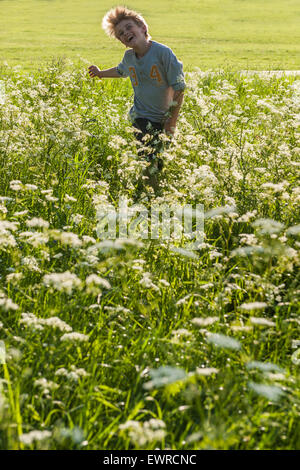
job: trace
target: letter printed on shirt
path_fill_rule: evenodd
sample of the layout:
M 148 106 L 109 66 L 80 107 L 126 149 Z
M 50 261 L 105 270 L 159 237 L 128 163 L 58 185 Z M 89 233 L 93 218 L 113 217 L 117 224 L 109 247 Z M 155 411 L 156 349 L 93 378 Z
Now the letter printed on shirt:
M 131 66 L 128 67 L 130 74 L 130 75 L 132 79 L 132 85 L 136 87 L 138 86 L 138 80 L 137 75 L 135 69 L 135 67 Z
M 151 69 L 150 76 L 151 78 L 157 80 L 159 84 L 160 83 L 162 82 L 162 78 L 159 72 L 157 65 L 153 64 Z

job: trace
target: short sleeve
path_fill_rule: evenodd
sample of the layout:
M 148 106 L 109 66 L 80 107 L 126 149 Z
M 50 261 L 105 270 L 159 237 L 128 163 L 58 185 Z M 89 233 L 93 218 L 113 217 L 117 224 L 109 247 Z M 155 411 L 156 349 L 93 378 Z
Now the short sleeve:
M 175 91 L 184 90 L 186 86 L 183 69 L 183 64 L 177 58 L 171 49 L 167 48 L 163 52 L 162 59 L 166 74 L 168 83 L 168 85 L 172 87 Z
M 125 53 L 123 58 L 119 65 L 116 68 L 117 72 L 120 76 L 121 77 L 125 78 L 129 76 L 129 72 L 128 67 L 126 64 L 126 53 Z

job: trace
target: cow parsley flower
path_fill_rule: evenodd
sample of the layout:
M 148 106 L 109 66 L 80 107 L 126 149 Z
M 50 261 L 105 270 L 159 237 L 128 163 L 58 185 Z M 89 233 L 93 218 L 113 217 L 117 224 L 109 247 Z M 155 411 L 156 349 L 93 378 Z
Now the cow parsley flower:
M 16 310 L 20 307 L 16 304 L 2 292 L 0 290 L 0 310 L 1 308 L 5 311 L 14 310 Z
M 264 309 L 268 306 L 267 303 L 263 302 L 251 302 L 247 303 L 244 303 L 239 307 L 243 310 L 252 311 L 250 310 Z
M 284 393 L 283 389 L 279 387 L 272 385 L 253 383 L 255 382 L 249 382 L 248 387 L 252 390 L 258 394 L 266 398 L 271 401 L 278 401 Z
M 38 189 L 38 186 L 33 184 L 25 184 L 25 189 L 28 190 L 34 191 Z
M 6 277 L 6 281 L 9 282 L 13 283 L 17 283 L 23 278 L 24 274 L 20 272 L 16 273 L 12 273 L 7 275 Z
M 122 431 L 128 431 L 129 438 L 131 439 L 133 443 L 141 447 L 149 443 L 157 441 L 162 441 L 166 435 L 165 427 L 166 428 L 165 423 L 161 420 L 153 418 L 143 423 L 142 422 L 130 420 L 125 423 L 120 425 L 119 428 Z
M 49 327 L 56 328 L 61 331 L 64 332 L 70 332 L 72 331 L 72 327 L 58 317 L 49 317 L 51 318 L 43 319 L 42 320 L 42 324 L 47 326 Z
M 276 324 L 270 320 L 266 319 L 267 318 L 254 317 L 250 317 L 250 321 L 253 325 L 262 326 L 267 326 L 271 327 L 276 326 Z
M 14 191 L 19 191 L 23 189 L 23 185 L 21 181 L 19 180 L 14 180 L 10 181 L 10 189 L 12 189 Z
M 191 320 L 191 321 L 195 326 L 202 327 L 208 326 L 213 324 L 218 321 L 219 321 L 219 317 L 196 317 Z
M 66 292 L 67 294 L 71 294 L 74 289 L 81 287 L 81 280 L 74 274 L 67 271 L 63 273 L 56 273 L 48 274 L 43 277 L 43 281 L 44 285 L 48 287 L 52 287 L 57 290 L 62 292 Z
M 71 332 L 73 333 L 67 333 L 63 335 L 60 339 L 61 341 L 74 342 L 85 342 L 89 340 L 89 337 L 86 335 L 81 333 L 75 332 Z
M 23 257 L 21 260 L 21 264 L 27 268 L 29 270 L 37 272 L 41 272 L 40 267 L 39 269 L 38 263 L 35 257 L 31 256 L 26 256 L 28 257 Z
M 49 438 L 52 436 L 52 432 L 45 430 L 42 431 L 38 430 L 33 430 L 28 433 L 24 433 L 19 436 L 19 440 L 25 445 L 32 445 L 35 441 L 39 441 L 39 442 Z
M 46 228 L 46 230 L 49 226 L 49 222 L 44 220 L 45 219 L 35 217 L 31 219 L 26 221 L 26 225 L 29 227 L 33 227 Z
M 262 234 L 270 234 L 270 235 L 279 233 L 283 230 L 284 226 L 281 222 L 276 221 L 272 219 L 268 219 L 260 218 L 253 222 L 252 225 L 253 227 L 258 228 L 259 233 Z
M 61 376 L 65 377 L 69 380 L 76 382 L 78 382 L 80 378 L 87 377 L 91 375 L 84 370 L 86 369 L 80 368 L 76 368 L 76 367 L 72 365 L 70 370 L 63 368 L 58 369 L 55 373 L 56 376 Z
M 207 333 L 207 341 L 217 347 L 223 348 L 227 349 L 238 350 L 242 347 L 239 341 L 235 339 L 222 334 L 212 333 Z
M 59 386 L 59 385 L 52 381 L 45 378 L 39 378 L 41 379 L 36 379 L 34 382 L 34 386 L 39 387 L 43 390 L 43 393 L 48 394 L 52 389 L 52 391 L 56 390 Z
M 93 292 L 96 290 L 97 292 L 97 287 L 101 287 L 106 289 L 110 289 L 111 287 L 109 281 L 95 274 L 91 274 L 86 278 L 87 292 Z
M 212 367 L 197 367 L 195 373 L 197 374 L 195 375 L 209 376 L 213 374 L 217 374 L 219 371 L 220 370 Z
M 139 282 L 139 284 L 143 287 L 147 289 L 152 289 L 156 291 L 160 291 L 159 287 L 154 284 L 151 279 L 151 273 L 147 272 L 144 272 L 143 275 L 142 279 Z

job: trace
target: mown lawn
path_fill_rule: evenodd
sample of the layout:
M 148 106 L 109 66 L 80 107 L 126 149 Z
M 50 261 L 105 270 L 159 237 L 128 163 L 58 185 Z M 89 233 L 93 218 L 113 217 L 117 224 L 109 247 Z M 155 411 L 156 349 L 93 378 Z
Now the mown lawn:
M 187 70 L 197 67 L 203 70 L 228 67 L 232 70 L 249 69 L 300 69 L 300 43 L 299 22 L 300 8 L 298 0 L 228 0 L 188 0 L 184 2 L 177 0 L 155 0 L 149 4 L 133 0 L 129 6 L 141 12 L 148 22 L 153 39 L 166 44 L 173 49 L 183 62 Z M 0 61 L 6 61 L 10 64 L 18 65 L 27 70 L 37 69 L 51 58 L 65 57 L 74 60 L 79 56 L 102 67 L 110 67 L 116 65 L 122 56 L 124 49 L 122 45 L 106 37 L 101 28 L 101 20 L 104 14 L 112 5 L 111 1 L 85 0 L 0 0 Z

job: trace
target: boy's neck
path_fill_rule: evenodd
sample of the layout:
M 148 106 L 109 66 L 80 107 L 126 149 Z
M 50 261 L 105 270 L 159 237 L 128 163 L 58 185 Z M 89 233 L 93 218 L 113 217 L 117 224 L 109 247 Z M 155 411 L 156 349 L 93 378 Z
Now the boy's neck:
M 133 49 L 138 59 L 143 57 L 148 51 L 150 48 L 152 43 L 151 41 L 146 39 L 142 44 L 136 45 Z

